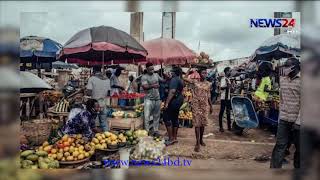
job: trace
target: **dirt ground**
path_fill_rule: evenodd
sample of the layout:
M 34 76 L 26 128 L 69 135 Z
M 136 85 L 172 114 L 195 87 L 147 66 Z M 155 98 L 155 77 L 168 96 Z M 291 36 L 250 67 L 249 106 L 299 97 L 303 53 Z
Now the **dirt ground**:
M 226 122 L 224 122 L 225 132 L 220 134 L 218 124 L 219 105 L 214 105 L 214 111 L 210 118 L 204 134 L 209 136 L 204 139 L 206 146 L 201 148 L 200 152 L 194 152 L 195 139 L 194 128 L 180 128 L 178 134 L 178 143 L 168 147 L 166 149 L 169 156 L 174 158 L 179 157 L 188 158 L 192 160 L 192 166 L 185 168 L 192 169 L 197 169 L 209 170 L 207 169 L 222 171 L 226 169 L 236 169 L 241 170 L 245 169 L 262 170 L 269 170 L 270 161 L 269 161 L 275 142 L 275 137 L 271 132 L 264 129 L 256 128 L 258 129 L 252 129 L 242 136 L 238 136 L 226 130 Z M 284 165 L 284 169 L 292 169 L 293 164 L 292 160 L 292 156 L 287 158 L 290 164 Z M 165 128 L 162 124 L 161 129 L 161 134 L 165 136 Z M 257 158 L 262 156 L 267 158 L 261 161 L 254 160 Z
M 258 128 L 254 129 L 250 129 L 246 134 L 245 132 L 243 136 L 238 136 L 228 131 L 227 132 L 227 128 L 226 119 L 224 118 L 224 125 L 225 132 L 220 134 L 219 129 L 219 125 L 218 118 L 220 107 L 220 105 L 216 104 L 213 107 L 213 114 L 209 116 L 209 119 L 208 126 L 206 126 L 204 135 L 209 135 L 207 134 L 211 133 L 213 134 L 207 138 L 210 139 L 228 140 L 239 141 L 249 141 L 270 143 L 274 143 L 275 139 L 275 136 L 271 132 L 264 129 L 260 129 Z M 183 138 L 193 138 L 195 137 L 194 132 L 194 128 L 180 128 L 178 133 L 178 137 Z M 162 125 L 160 129 L 163 135 L 165 134 L 165 127 Z

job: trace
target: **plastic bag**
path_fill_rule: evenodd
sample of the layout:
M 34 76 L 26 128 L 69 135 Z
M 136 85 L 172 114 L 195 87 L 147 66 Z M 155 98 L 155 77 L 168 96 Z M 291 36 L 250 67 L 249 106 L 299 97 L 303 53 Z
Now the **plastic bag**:
M 166 155 L 165 148 L 164 140 L 163 140 L 159 142 L 154 141 L 153 138 L 148 136 L 149 137 L 143 137 L 139 139 L 139 143 L 138 143 L 130 157 L 135 160 L 156 160 L 158 159 L 163 160 L 165 155 Z

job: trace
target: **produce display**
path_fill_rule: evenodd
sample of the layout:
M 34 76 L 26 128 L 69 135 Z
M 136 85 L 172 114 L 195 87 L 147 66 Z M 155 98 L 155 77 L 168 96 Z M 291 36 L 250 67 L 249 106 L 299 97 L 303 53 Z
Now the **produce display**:
M 62 100 L 58 103 L 57 104 L 55 107 L 55 112 L 68 112 L 69 108 L 69 102 L 65 99 Z
M 156 160 L 158 159 L 163 160 L 166 153 L 165 152 L 165 147 L 164 140 L 158 141 L 155 140 L 151 137 L 142 137 L 139 142 L 137 146 L 135 148 L 133 152 L 130 156 L 131 159 L 138 160 Z
M 197 62 L 200 64 L 212 64 L 213 61 L 210 59 L 209 55 L 204 52 L 201 52 L 199 56 L 197 58 Z
M 193 119 L 193 115 L 191 111 L 185 111 L 181 110 L 180 112 L 179 110 L 179 118 L 178 116 L 179 119 L 188 120 L 192 120 Z
M 26 169 L 52 169 L 59 168 L 59 162 L 53 158 L 52 157 L 48 157 L 48 153 L 46 151 L 40 150 L 34 151 L 36 150 L 25 150 L 20 153 L 20 160 L 21 168 Z
M 120 118 L 124 117 L 124 113 L 125 115 L 124 111 L 115 111 L 117 112 L 113 112 L 112 115 L 113 117 Z
M 193 114 L 192 114 L 189 102 L 184 102 L 184 103 L 180 108 L 179 114 L 178 118 L 184 120 L 192 120 L 193 118 Z
M 112 117 L 119 118 L 136 118 L 140 116 L 141 115 L 135 112 L 130 112 L 120 111 L 116 111 L 112 113 Z
M 99 133 L 95 134 L 95 136 L 92 140 L 90 144 L 90 145 L 95 147 L 97 149 L 102 150 L 111 149 L 115 149 L 126 145 L 127 140 L 126 136 L 125 136 L 121 133 L 118 135 L 115 134 L 110 132 L 102 132 L 104 133 Z
M 116 94 L 116 93 L 112 95 L 113 98 L 124 99 L 133 99 L 142 98 L 146 95 L 142 93 L 135 93 L 121 92 L 120 94 Z
M 136 107 L 135 112 L 139 114 L 143 113 L 144 111 L 144 106 L 142 105 L 138 105 L 140 106 Z
M 134 130 L 134 135 L 138 138 L 147 137 L 148 136 L 148 132 L 145 130 L 136 130 L 135 132 Z
M 188 97 L 186 98 L 191 97 L 192 97 L 192 92 L 188 90 L 184 91 L 183 92 L 184 97 Z
M 80 134 L 73 136 L 65 135 L 58 141 L 53 145 L 49 145 L 49 143 L 48 142 L 44 142 L 38 149 L 40 151 L 44 151 L 48 153 L 48 157 L 59 161 L 75 161 L 82 160 L 86 158 L 88 158 L 94 154 L 94 152 L 95 148 L 88 143 L 83 139 L 81 134 Z
M 58 91 L 49 90 L 47 91 L 43 91 L 42 94 L 44 98 L 53 103 L 57 103 L 63 96 L 62 92 Z

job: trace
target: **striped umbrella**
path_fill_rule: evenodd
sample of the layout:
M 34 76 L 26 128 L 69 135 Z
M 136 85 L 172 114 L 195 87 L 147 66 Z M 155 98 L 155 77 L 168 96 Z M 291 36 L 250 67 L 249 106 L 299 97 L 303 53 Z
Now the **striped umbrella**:
M 106 26 L 100 26 L 98 27 L 93 27 L 85 29 L 77 33 L 72 37 L 67 42 L 63 47 L 59 54 L 59 60 L 65 60 L 66 58 L 68 63 L 76 63 L 82 65 L 92 65 L 111 64 L 111 62 L 118 64 L 127 64 L 137 62 L 134 60 L 144 61 L 147 54 L 147 52 L 145 48 L 131 36 L 125 32 L 112 27 Z

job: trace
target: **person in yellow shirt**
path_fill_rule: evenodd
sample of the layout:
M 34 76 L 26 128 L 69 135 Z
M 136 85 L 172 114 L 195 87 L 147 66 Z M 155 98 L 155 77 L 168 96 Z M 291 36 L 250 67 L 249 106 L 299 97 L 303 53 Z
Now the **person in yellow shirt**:
M 271 80 L 270 76 L 272 72 L 272 64 L 268 62 L 264 62 L 259 66 L 258 71 L 258 76 L 261 80 L 259 85 L 257 89 L 254 94 L 256 99 L 259 101 L 266 101 L 268 98 L 270 90 L 271 92 L 272 86 Z

